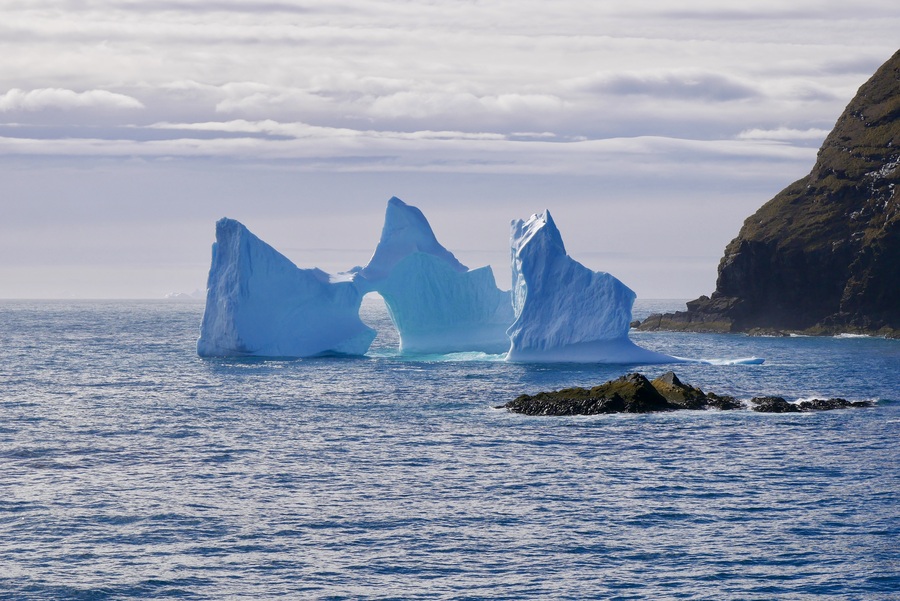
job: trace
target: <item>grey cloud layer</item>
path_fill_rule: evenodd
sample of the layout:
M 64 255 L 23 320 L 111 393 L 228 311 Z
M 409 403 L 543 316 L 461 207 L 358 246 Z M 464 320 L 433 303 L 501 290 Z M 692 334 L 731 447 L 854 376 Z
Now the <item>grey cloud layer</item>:
M 89 108 L 124 109 L 139 109 L 145 107 L 140 101 L 130 96 L 103 90 L 89 90 L 81 92 L 58 88 L 43 88 L 26 91 L 14 88 L 0 95 L 0 112 L 10 112 L 19 111 L 34 112 L 43 110 Z
M 728 155 L 784 157 L 787 145 L 806 158 L 810 142 L 827 130 L 870 67 L 888 55 L 900 17 L 890 19 L 889 2 L 865 2 L 846 17 L 870 34 L 850 47 L 839 43 L 848 24 L 832 17 L 838 3 L 806 2 L 786 10 L 774 0 L 723 12 L 717 3 L 695 0 L 673 14 L 664 2 L 637 1 L 625 9 L 570 0 L 551 4 L 505 0 L 488 3 L 414 3 L 377 0 L 334 2 L 96 2 L 7 2 L 0 38 L 0 119 L 32 128 L 2 128 L 1 152 L 17 155 L 195 156 L 318 160 L 317 166 L 347 168 L 345 157 L 380 157 L 377 161 L 348 162 L 393 169 L 531 169 L 561 172 L 596 169 L 596 163 L 581 158 L 588 147 L 603 161 L 633 138 L 652 156 L 701 150 L 705 157 Z M 809 20 L 790 39 L 783 36 L 784 19 L 795 21 L 801 12 Z

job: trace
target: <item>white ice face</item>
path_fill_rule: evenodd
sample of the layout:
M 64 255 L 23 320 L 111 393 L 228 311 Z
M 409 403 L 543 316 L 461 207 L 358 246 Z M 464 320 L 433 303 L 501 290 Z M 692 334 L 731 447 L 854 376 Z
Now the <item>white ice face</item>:
M 216 225 L 216 238 L 208 281 L 207 298 L 197 352 L 202 356 L 304 357 L 328 353 L 365 354 L 376 333 L 359 319 L 362 294 L 351 281 L 332 283 L 327 273 L 317 269 L 300 269 L 234 219 L 221 219 Z
M 635 293 L 611 274 L 591 271 L 567 255 L 561 236 L 549 211 L 531 216 L 527 221 L 517 220 L 511 223 L 511 262 L 513 282 L 512 296 L 515 320 L 507 331 L 510 341 L 507 359 L 517 361 L 557 361 L 623 363 L 648 363 L 674 361 L 671 357 L 640 348 L 628 338 Z

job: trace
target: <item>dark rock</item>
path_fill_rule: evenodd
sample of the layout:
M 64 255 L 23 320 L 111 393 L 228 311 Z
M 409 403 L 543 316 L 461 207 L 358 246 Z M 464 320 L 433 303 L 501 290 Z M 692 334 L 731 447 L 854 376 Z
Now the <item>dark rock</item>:
M 591 396 L 596 398 L 611 399 L 620 397 L 625 405 L 625 411 L 635 413 L 675 409 L 651 384 L 646 377 L 639 373 L 631 373 L 617 379 L 595 387 L 590 390 Z
M 513 412 L 536 416 L 592 415 L 614 413 L 642 413 L 686 409 L 699 410 L 713 408 L 723 410 L 741 409 L 745 406 L 733 397 L 704 392 L 698 388 L 682 382 L 673 372 L 668 372 L 650 382 L 640 373 L 632 373 L 589 389 L 576 387 L 550 392 L 540 392 L 534 395 L 521 395 L 508 403 L 495 408 L 505 408 Z M 781 397 L 763 396 L 751 399 L 752 409 L 760 412 L 781 413 L 872 406 L 867 402 L 850 402 L 844 399 L 815 400 L 792 404 Z
M 808 401 L 803 401 L 798 404 L 801 409 L 805 411 L 814 410 L 830 410 L 849 407 L 849 401 L 839 398 L 827 399 L 829 400 L 815 399 Z
M 624 412 L 633 413 L 641 413 L 670 410 L 681 408 L 670 403 L 656 390 L 644 376 L 638 373 L 633 373 L 589 389 L 581 388 L 570 388 L 552 392 L 541 392 L 534 395 L 522 395 L 503 406 L 512 411 L 529 415 L 587 415 Z
M 687 303 L 686 311 L 650 316 L 639 325 L 642 330 L 681 330 L 705 332 L 754 332 L 763 335 L 777 335 L 790 331 L 827 335 L 849 332 L 900 338 L 900 206 L 900 103 L 900 52 L 896 53 L 860 88 L 819 150 L 817 161 L 810 174 L 787 187 L 746 220 L 737 237 L 726 248 L 719 265 L 716 292 Z
M 800 407 L 787 401 L 781 397 L 768 396 L 764 397 L 753 397 L 750 402 L 753 410 L 758 412 L 775 413 L 787 413 L 800 412 Z
M 814 399 L 810 401 L 803 401 L 798 404 L 803 411 L 809 411 L 816 410 L 820 411 L 840 409 L 866 407 L 872 406 L 871 403 L 864 401 L 852 402 L 842 398 L 833 398 L 828 400 Z
M 668 401 L 684 409 L 702 410 L 712 408 L 722 410 L 730 410 L 742 408 L 742 404 L 732 397 L 728 396 L 721 396 L 714 393 L 705 393 L 701 389 L 682 382 L 674 373 L 670 371 L 652 381 L 651 385 Z
M 718 395 L 714 393 L 707 393 L 706 400 L 706 407 L 721 410 L 731 410 L 742 409 L 744 405 L 731 396 L 724 395 Z
M 686 409 L 701 409 L 706 408 L 707 396 L 701 389 L 682 383 L 672 371 L 670 371 L 650 382 L 654 389 L 667 401 Z

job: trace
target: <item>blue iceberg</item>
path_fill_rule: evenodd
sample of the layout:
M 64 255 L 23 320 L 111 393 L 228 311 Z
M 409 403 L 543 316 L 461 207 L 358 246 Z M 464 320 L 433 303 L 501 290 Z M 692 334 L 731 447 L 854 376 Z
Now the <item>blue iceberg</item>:
M 610 274 L 592 271 L 568 256 L 549 211 L 511 223 L 512 291 L 499 290 L 490 266 L 469 269 L 439 243 L 422 211 L 396 198 L 389 199 L 381 238 L 367 266 L 332 275 L 321 270 L 299 268 L 235 220 L 224 218 L 217 222 L 205 307 L 197 349 L 203 357 L 307 357 L 326 354 L 364 355 L 377 334 L 358 317 L 363 296 L 377 291 L 384 299 L 400 339 L 400 352 L 407 354 L 442 354 L 458 352 L 504 353 L 510 361 L 559 362 L 646 363 L 676 362 L 680 359 L 641 348 L 628 339 L 634 292 Z
M 509 293 L 497 288 L 491 266 L 470 270 L 438 242 L 428 222 L 420 210 L 394 197 L 389 200 L 381 238 L 369 263 L 359 271 L 355 280 L 360 289 L 377 291 L 384 299 L 391 318 L 399 334 L 401 352 L 418 354 L 474 351 L 503 353 L 509 345 L 506 330 L 514 317 Z
M 232 219 L 223 218 L 216 223 L 216 241 L 213 246 L 211 267 L 208 278 L 206 304 L 196 351 L 202 357 L 304 357 L 332 353 L 364 355 L 377 333 L 360 321 L 359 312 L 362 296 L 352 281 L 337 281 L 320 269 L 300 269 L 284 256 L 250 232 L 244 225 Z
M 636 363 L 666 363 L 678 361 L 674 357 L 648 350 L 635 344 L 628 338 L 635 292 L 609 273 L 592 271 L 567 255 L 561 236 L 548 210 L 527 220 L 513 220 L 511 235 L 511 257 L 513 276 L 512 296 L 515 320 L 507 331 L 510 343 L 507 359 L 514 361 L 559 362 Z

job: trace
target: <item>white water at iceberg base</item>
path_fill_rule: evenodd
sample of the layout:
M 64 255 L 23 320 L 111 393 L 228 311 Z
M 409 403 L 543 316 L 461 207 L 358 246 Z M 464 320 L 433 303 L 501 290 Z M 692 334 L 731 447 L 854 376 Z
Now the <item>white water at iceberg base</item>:
M 758 365 L 763 364 L 765 360 L 763 358 L 755 357 L 748 357 L 732 359 L 696 359 L 675 357 L 679 362 L 712 365 L 719 366 L 742 365 Z

